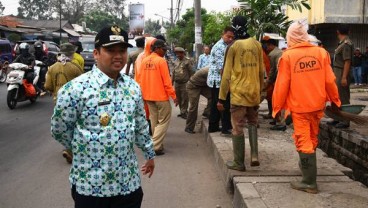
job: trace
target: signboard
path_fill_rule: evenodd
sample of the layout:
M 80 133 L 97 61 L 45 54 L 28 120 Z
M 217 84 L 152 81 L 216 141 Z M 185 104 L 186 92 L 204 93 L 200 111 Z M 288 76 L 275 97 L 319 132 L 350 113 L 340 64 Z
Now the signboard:
M 130 4 L 129 7 L 129 30 L 130 36 L 134 36 L 132 37 L 139 35 L 139 36 L 143 34 L 144 28 L 145 19 L 144 4 L 138 4 Z
M 197 26 L 195 28 L 195 43 L 200 44 L 202 44 L 202 28 Z

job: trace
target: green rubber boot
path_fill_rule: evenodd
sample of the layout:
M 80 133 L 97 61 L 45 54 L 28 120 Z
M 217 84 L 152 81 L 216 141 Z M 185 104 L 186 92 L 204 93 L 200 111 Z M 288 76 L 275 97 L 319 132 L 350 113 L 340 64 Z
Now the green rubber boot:
M 233 136 L 232 138 L 233 148 L 234 160 L 232 161 L 228 161 L 226 164 L 226 165 L 229 169 L 241 171 L 245 171 L 246 169 L 244 164 L 245 150 L 245 140 L 244 135 L 240 135 L 242 136 Z
M 260 164 L 259 160 L 258 159 L 258 139 L 257 130 L 257 126 L 253 125 L 249 125 L 248 129 L 249 135 L 249 140 L 251 152 L 251 161 L 250 165 L 253 166 L 259 166 Z
M 311 154 L 307 154 L 299 152 L 300 161 L 299 162 L 299 166 L 302 173 L 302 181 L 291 182 L 291 187 L 294 189 L 307 192 L 308 193 L 317 194 L 318 192 L 317 184 L 316 182 L 317 172 L 316 153 Z

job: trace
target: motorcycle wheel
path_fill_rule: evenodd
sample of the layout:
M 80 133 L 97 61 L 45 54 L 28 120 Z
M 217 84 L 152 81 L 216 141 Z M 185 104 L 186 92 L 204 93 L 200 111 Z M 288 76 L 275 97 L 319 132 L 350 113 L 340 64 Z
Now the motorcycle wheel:
M 1 71 L 0 74 L 0 82 L 3 83 L 6 81 L 6 77 L 7 78 L 5 73 Z
M 17 91 L 17 89 L 13 89 L 9 91 L 8 90 L 7 99 L 7 104 L 8 106 L 11 110 L 15 108 L 17 104 L 17 100 L 15 99 Z
M 37 96 L 35 97 L 30 98 L 30 101 L 31 103 L 35 103 L 37 99 Z

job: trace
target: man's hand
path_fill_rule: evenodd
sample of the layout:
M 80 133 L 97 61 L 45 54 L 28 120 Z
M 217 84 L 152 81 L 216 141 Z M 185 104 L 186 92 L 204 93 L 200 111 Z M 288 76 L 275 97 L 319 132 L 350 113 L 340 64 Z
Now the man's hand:
M 174 102 L 175 106 L 178 106 L 179 103 L 177 99 L 178 98 L 174 99 Z
M 141 167 L 142 174 L 144 175 L 148 174 L 148 176 L 150 179 L 153 174 L 155 166 L 154 161 L 152 158 L 151 160 L 147 160 L 145 164 Z
M 225 109 L 223 104 L 219 102 L 217 104 L 217 109 L 220 111 L 224 111 Z
M 348 86 L 347 78 L 342 78 L 341 81 L 341 86 L 346 87 Z

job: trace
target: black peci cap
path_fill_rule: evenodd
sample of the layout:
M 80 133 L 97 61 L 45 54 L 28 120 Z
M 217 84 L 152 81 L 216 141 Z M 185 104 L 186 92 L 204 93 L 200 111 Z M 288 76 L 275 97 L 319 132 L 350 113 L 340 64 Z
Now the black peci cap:
M 133 47 L 132 45 L 128 43 L 128 35 L 126 31 L 122 30 L 119 26 L 115 25 L 107 27 L 106 27 L 99 31 L 95 39 L 95 48 L 104 47 L 106 47 L 117 44 L 121 44 L 127 47 Z

